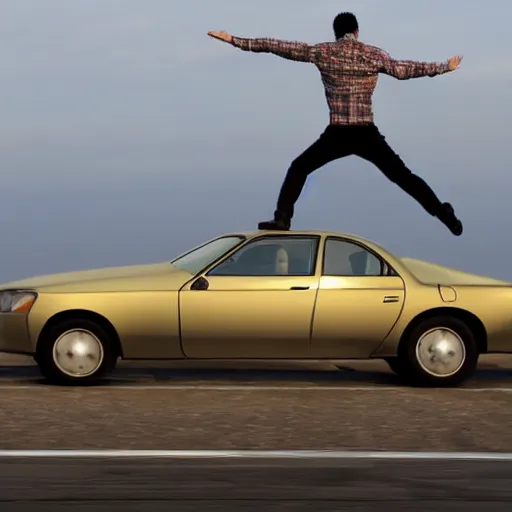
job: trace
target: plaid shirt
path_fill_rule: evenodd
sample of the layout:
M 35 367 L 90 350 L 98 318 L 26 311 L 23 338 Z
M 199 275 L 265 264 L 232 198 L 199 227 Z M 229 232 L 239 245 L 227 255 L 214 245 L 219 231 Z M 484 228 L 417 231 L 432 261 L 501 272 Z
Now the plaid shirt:
M 428 76 L 432 77 L 449 71 L 448 62 L 440 63 L 431 63 L 392 59 L 389 54 L 379 48 L 362 43 L 351 36 L 347 36 L 334 42 L 326 42 L 314 45 L 298 42 L 292 42 L 266 38 L 252 39 L 233 37 L 232 42 L 233 46 L 246 51 L 271 53 L 289 60 L 313 63 L 320 72 L 330 113 L 330 123 L 346 125 L 373 123 L 372 97 L 376 87 L 379 73 L 383 73 L 402 80 Z

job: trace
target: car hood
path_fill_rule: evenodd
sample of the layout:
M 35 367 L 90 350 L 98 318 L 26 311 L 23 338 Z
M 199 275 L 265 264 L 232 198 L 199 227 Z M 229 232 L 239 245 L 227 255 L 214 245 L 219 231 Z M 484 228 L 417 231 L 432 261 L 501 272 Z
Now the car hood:
M 182 271 L 168 262 L 151 264 L 110 267 L 45 275 L 10 282 L 0 285 L 0 290 L 13 289 L 33 289 L 43 292 L 109 292 L 128 291 L 177 290 L 192 277 L 189 273 Z
M 432 263 L 426 261 L 410 258 L 401 258 L 400 260 L 417 279 L 424 284 L 441 285 L 451 286 L 464 285 L 497 286 L 512 286 L 512 283 L 476 274 L 469 273 L 441 265 Z

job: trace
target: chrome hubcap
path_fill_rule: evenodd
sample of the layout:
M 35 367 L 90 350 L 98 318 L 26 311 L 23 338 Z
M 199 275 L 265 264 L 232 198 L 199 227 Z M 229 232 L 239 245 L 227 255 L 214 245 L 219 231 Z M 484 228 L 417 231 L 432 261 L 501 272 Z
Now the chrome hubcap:
M 72 377 L 86 377 L 95 373 L 102 363 L 104 356 L 103 348 L 101 343 L 95 335 L 88 331 L 78 329 L 74 329 L 66 332 L 61 335 L 54 344 L 53 353 L 53 358 L 56 365 L 63 373 Z
M 445 328 L 435 328 L 423 334 L 419 340 L 416 347 L 416 357 L 421 367 L 428 373 L 436 377 L 448 377 L 455 374 L 462 366 L 465 360 L 466 354 L 464 343 L 460 336 L 452 330 Z

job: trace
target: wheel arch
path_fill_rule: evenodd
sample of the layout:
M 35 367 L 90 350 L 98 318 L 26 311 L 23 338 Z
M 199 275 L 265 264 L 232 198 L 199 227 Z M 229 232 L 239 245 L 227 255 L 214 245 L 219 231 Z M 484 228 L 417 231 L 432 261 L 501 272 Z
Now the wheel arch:
M 449 316 L 463 321 L 471 330 L 474 334 L 479 354 L 486 354 L 488 345 L 487 344 L 488 338 L 485 326 L 478 316 L 464 309 L 455 307 L 438 307 L 423 312 L 419 314 L 411 320 L 401 335 L 398 346 L 399 351 L 403 344 L 413 330 L 422 322 L 428 319 L 440 316 Z
M 38 336 L 36 344 L 36 354 L 40 344 L 40 340 L 45 336 L 48 331 L 56 325 L 64 321 L 75 319 L 88 320 L 96 323 L 104 329 L 111 338 L 114 343 L 118 356 L 122 358 L 123 354 L 122 347 L 119 335 L 113 324 L 104 316 L 91 310 L 79 309 L 72 309 L 59 312 L 50 317 L 45 323 Z

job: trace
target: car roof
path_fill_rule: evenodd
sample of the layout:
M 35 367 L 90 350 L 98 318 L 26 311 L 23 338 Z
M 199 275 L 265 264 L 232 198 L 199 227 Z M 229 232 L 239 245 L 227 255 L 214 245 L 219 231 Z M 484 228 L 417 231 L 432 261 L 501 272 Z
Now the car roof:
M 273 230 L 259 230 L 257 231 L 243 231 L 223 234 L 222 236 L 232 236 L 241 235 L 250 238 L 252 238 L 264 235 L 292 236 L 301 235 L 329 236 L 347 238 L 356 241 L 364 242 L 372 244 L 377 244 L 373 240 L 367 239 L 357 235 L 349 233 L 323 230 L 289 230 L 285 231 Z

